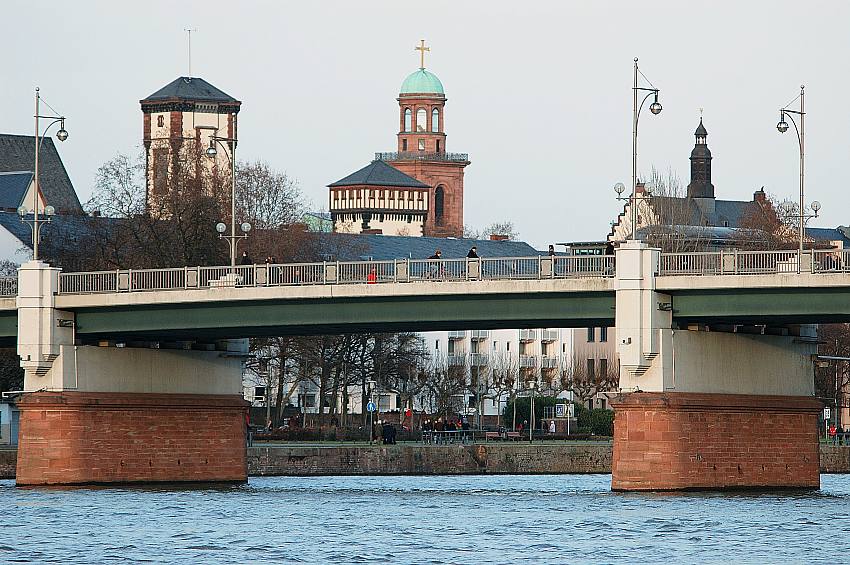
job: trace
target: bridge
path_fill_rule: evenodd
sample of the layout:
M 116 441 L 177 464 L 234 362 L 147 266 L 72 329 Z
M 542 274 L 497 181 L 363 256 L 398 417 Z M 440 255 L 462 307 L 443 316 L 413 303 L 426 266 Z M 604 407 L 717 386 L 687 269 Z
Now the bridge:
M 18 280 L 0 280 L 0 339 L 16 342 L 25 372 L 25 390 L 34 391 L 22 400 L 20 484 L 181 480 L 243 480 L 245 476 L 241 372 L 247 337 L 372 331 L 599 326 L 616 325 L 623 395 L 616 401 L 614 488 L 627 490 L 767 486 L 817 486 L 817 402 L 813 401 L 812 356 L 817 350 L 812 324 L 850 320 L 850 257 L 846 251 L 779 251 L 664 254 L 638 243 L 626 243 L 614 256 L 576 256 L 340 262 L 63 273 L 39 262 L 23 265 Z M 194 419 L 201 430 L 218 430 L 207 453 L 197 445 L 211 442 L 186 424 L 169 450 L 136 441 L 128 452 L 127 439 L 141 434 L 156 442 L 164 421 Z M 775 451 L 777 425 L 785 431 L 788 455 L 757 466 L 747 449 L 762 443 Z M 95 449 L 86 434 L 103 435 L 95 426 L 118 430 L 113 443 L 100 438 Z

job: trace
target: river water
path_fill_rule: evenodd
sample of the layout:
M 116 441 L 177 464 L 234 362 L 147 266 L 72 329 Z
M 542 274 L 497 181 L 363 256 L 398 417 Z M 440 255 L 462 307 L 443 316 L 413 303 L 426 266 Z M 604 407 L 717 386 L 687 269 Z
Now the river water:
M 822 475 L 822 489 L 817 492 L 645 494 L 610 492 L 610 475 L 532 476 L 327 477 L 305 478 L 252 478 L 247 485 L 213 488 L 125 488 L 17 489 L 12 481 L 0 481 L 0 562 L 90 564 L 117 563 L 314 563 L 469 564 L 662 563 L 850 563 L 850 475 Z

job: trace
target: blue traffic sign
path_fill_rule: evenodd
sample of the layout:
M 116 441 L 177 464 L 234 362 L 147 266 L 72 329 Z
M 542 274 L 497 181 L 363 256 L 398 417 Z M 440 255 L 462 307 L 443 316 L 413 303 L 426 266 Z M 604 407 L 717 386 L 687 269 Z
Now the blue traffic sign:
M 375 412 L 377 407 L 375 403 L 370 401 L 371 402 L 368 402 L 366 407 L 368 412 Z

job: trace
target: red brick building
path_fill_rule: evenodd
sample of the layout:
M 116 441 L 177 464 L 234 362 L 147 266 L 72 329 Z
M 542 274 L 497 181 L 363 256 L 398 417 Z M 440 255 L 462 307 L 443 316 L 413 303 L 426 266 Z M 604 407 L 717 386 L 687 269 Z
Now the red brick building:
M 463 237 L 463 184 L 465 167 L 470 164 L 467 154 L 446 152 L 445 113 L 446 98 L 442 83 L 435 75 L 424 68 L 424 45 L 417 48 L 423 51 L 423 57 L 420 68 L 405 79 L 399 92 L 399 131 L 397 135 L 397 152 L 376 153 L 376 160 L 388 163 L 406 175 L 427 185 L 427 211 L 422 226 L 411 229 L 409 233 L 435 237 Z M 376 208 L 363 211 L 371 217 L 375 217 L 396 211 Z M 332 193 L 330 207 L 335 229 L 342 225 L 338 220 Z

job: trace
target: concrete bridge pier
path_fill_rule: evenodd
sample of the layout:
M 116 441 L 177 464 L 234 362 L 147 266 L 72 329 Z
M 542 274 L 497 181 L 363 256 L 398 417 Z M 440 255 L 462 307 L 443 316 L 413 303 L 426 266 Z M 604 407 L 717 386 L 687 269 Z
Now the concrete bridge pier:
M 628 242 L 617 251 L 616 334 L 621 367 L 621 394 L 610 402 L 615 411 L 612 487 L 613 491 L 754 488 L 819 488 L 819 461 L 817 423 L 821 403 L 814 398 L 813 357 L 817 349 L 814 326 L 788 327 L 767 336 L 753 328 L 752 333 L 740 333 L 737 326 L 721 332 L 698 324 L 679 328 L 674 321 L 676 297 L 656 291 L 655 280 L 661 253 L 638 242 Z
M 144 347 L 125 347 L 121 344 L 79 345 L 75 342 L 75 314 L 55 309 L 59 270 L 40 262 L 28 262 L 19 269 L 18 326 L 18 350 L 25 373 L 25 393 L 18 405 L 21 411 L 16 481 L 18 485 L 50 485 L 190 481 L 205 482 L 246 480 L 246 402 L 242 399 L 241 376 L 248 340 L 222 341 L 204 351 L 189 349 L 159 349 L 155 343 Z

